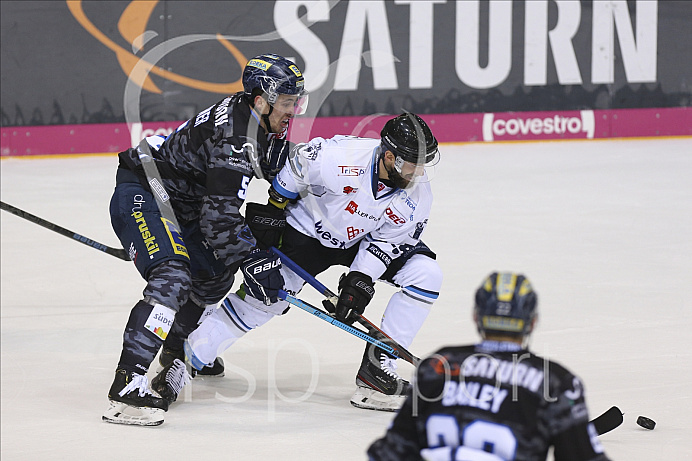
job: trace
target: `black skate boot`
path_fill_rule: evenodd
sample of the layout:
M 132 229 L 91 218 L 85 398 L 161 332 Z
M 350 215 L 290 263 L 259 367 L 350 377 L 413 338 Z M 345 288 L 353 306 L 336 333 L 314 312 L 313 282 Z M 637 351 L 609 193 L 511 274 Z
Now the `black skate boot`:
M 382 350 L 373 345 L 368 345 L 356 378 L 357 389 L 350 401 L 352 405 L 359 408 L 383 411 L 397 411 L 402 405 L 411 388 L 410 383 L 399 376 L 396 371 L 397 367 L 396 360 Z
M 222 377 L 225 375 L 225 367 L 223 359 L 221 357 L 217 357 L 212 365 L 205 366 L 202 370 L 197 371 L 193 369 L 191 375 L 194 379 L 195 376 Z M 183 350 L 179 350 L 169 349 L 164 347 L 159 357 L 159 362 L 162 367 L 165 367 L 171 363 L 177 358 L 184 362 L 185 360 L 185 355 Z
M 168 408 L 168 403 L 162 398 L 152 393 L 148 387 L 148 381 L 145 375 L 135 373 L 119 368 L 116 372 L 114 381 L 109 391 L 108 396 L 110 403 L 109 407 L 102 417 L 103 421 L 119 424 L 153 426 L 163 424 L 163 414 Z
M 169 405 L 176 401 L 179 394 L 184 386 L 189 383 L 192 378 L 184 362 L 176 358 L 171 363 L 164 367 L 152 381 L 152 389 L 160 395 Z

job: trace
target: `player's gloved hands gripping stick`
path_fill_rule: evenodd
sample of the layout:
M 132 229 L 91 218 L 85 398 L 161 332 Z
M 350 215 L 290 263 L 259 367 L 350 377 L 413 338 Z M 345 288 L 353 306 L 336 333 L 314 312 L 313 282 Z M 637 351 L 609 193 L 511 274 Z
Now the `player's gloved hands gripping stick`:
M 278 291 L 284 287 L 284 279 L 280 272 L 281 264 L 279 257 L 270 250 L 265 250 L 255 249 L 245 258 L 241 266 L 241 270 L 244 276 L 245 288 L 246 293 L 259 300 L 268 306 L 278 301 Z
M 279 245 L 282 235 L 286 225 L 285 211 L 284 210 L 289 200 L 281 195 L 271 186 L 269 189 L 269 203 L 263 205 L 251 202 L 246 204 L 245 220 L 257 242 L 257 247 L 264 250 Z
M 339 283 L 339 298 L 336 307 L 336 319 L 344 323 L 350 325 L 362 314 L 374 295 L 375 291 L 372 279 L 367 275 L 357 271 L 351 271 L 341 277 Z

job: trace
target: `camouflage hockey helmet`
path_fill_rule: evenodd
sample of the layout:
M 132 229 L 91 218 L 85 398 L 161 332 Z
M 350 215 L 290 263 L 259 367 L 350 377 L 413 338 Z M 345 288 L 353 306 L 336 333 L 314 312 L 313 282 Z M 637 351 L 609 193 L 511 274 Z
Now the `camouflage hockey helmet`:
M 491 334 L 520 338 L 530 334 L 534 324 L 534 320 L 537 316 L 537 295 L 533 290 L 530 282 L 524 275 L 510 272 L 494 272 L 487 277 L 475 293 L 475 300 L 474 315 L 478 330 L 482 335 Z

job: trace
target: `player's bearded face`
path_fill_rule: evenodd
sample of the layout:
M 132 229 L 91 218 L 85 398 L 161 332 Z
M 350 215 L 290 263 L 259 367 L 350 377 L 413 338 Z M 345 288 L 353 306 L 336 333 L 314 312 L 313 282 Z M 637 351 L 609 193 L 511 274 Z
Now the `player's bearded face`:
M 410 187 L 417 177 L 421 176 L 424 172 L 424 165 L 420 165 L 405 161 L 401 162 L 400 168 L 401 172 L 396 166 L 396 162 L 386 158 L 384 162 L 384 166 L 390 181 L 397 187 L 403 189 Z

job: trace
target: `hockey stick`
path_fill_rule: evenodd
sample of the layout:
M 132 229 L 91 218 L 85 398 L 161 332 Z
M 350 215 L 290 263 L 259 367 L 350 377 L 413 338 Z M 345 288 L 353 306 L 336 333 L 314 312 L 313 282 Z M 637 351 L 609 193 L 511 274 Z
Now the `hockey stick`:
M 591 421 L 590 420 L 599 436 L 610 431 L 618 427 L 623 421 L 623 414 L 617 406 L 613 406 L 602 414 Z
M 370 336 L 366 333 L 358 329 L 341 322 L 330 315 L 326 312 L 300 299 L 293 297 L 283 290 L 279 290 L 279 298 L 286 300 L 291 304 L 300 308 L 333 325 L 359 338 L 384 350 L 392 355 L 397 356 L 399 355 L 399 350 L 377 339 Z
M 314 277 L 276 248 L 272 246 L 271 250 L 275 252 L 280 258 L 283 264 L 299 276 L 306 282 L 327 298 L 323 304 L 332 314 L 335 307 L 329 308 L 328 305 L 335 306 L 338 300 L 338 296 Z M 356 319 L 359 323 L 367 329 L 369 335 L 391 344 L 399 351 L 399 357 L 404 360 L 414 365 L 420 362 L 419 358 L 415 356 L 362 315 L 358 315 Z
M 62 235 L 73 239 L 83 244 L 111 255 L 126 261 L 131 261 L 125 249 L 119 249 L 110 247 L 79 234 L 53 223 L 10 205 L 4 202 L 0 201 L 0 208 L 22 218 Z

